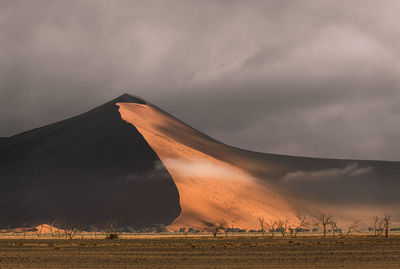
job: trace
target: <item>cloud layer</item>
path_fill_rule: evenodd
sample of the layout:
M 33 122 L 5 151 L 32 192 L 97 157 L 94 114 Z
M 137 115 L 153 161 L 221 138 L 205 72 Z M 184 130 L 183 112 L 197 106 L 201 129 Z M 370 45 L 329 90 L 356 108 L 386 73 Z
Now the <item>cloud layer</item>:
M 340 179 L 344 177 L 355 177 L 364 176 L 371 172 L 374 169 L 371 167 L 358 167 L 358 163 L 353 163 L 341 169 L 336 168 L 332 169 L 328 169 L 316 171 L 303 171 L 299 170 L 295 172 L 291 172 L 286 175 L 281 180 L 285 182 L 297 181 L 301 181 L 305 182 L 310 181 L 325 181 L 334 180 Z
M 372 0 L 344 1 L 168 1 L 168 5 L 161 1 L 31 1 L 5 1 L 0 2 L 0 136 L 10 135 L 77 114 L 126 92 L 143 97 L 197 128 L 226 143 L 258 151 L 310 156 L 400 160 L 400 128 L 398 121 L 400 115 L 399 64 L 400 42 L 398 38 L 400 3 L 396 1 L 377 2 Z

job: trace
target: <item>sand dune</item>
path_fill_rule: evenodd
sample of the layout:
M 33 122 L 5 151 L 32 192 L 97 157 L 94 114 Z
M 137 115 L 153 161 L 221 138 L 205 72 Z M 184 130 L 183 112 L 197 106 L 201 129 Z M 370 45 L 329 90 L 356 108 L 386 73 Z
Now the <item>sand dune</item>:
M 182 213 L 168 228 L 175 229 L 182 227 L 204 228 L 205 224 L 213 220 L 223 218 L 232 226 L 250 229 L 258 228 L 258 217 L 263 216 L 267 219 L 287 218 L 296 223 L 294 205 L 290 201 L 275 191 L 273 187 L 266 182 L 258 179 L 226 161 L 219 160 L 212 156 L 190 146 L 194 141 L 203 145 L 214 143 L 190 130 L 189 132 L 187 126 L 152 106 L 133 103 L 118 103 L 120 113 L 124 120 L 134 125 L 157 154 L 172 177 L 179 191 Z M 224 152 L 220 145 L 219 154 L 229 154 L 229 148 Z
M 400 162 L 312 158 L 254 152 L 226 145 L 198 131 L 143 100 L 125 94 L 81 115 L 6 138 L 0 138 L 0 228 L 34 227 L 55 218 L 63 220 L 83 228 L 94 226 L 101 229 L 109 220 L 116 220 L 120 227 L 148 227 L 162 223 L 173 230 L 183 227 L 201 228 L 214 219 L 224 218 L 230 226 L 251 229 L 258 229 L 257 217 L 296 220 L 296 210 L 314 219 L 321 213 L 332 213 L 341 224 L 360 219 L 370 226 L 373 215 L 392 214 L 398 219 L 400 180 Z
M 0 230 L 0 232 L 5 233 L 9 232 L 10 231 L 13 233 L 35 234 L 39 235 L 54 234 L 64 234 L 65 232 L 65 230 L 46 224 L 42 224 L 35 227 L 30 227 L 16 228 L 9 230 Z

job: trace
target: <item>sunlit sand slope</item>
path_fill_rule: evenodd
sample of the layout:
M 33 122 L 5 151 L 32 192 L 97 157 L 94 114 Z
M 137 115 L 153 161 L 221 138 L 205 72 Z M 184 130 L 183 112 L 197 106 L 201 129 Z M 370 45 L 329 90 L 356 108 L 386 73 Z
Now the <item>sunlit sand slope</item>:
M 273 186 L 264 181 L 262 181 L 228 162 L 215 158 L 213 152 L 213 144 L 218 151 L 215 155 L 228 155 L 232 153 L 229 148 L 194 130 L 153 106 L 134 103 L 118 103 L 122 119 L 134 125 L 157 154 L 175 182 L 179 192 L 182 213 L 168 228 L 172 230 L 182 227 L 188 227 L 203 228 L 211 221 L 222 218 L 226 220 L 230 226 L 252 229 L 257 228 L 259 216 L 263 216 L 267 219 L 287 218 L 295 222 L 295 214 L 294 205 L 287 199 L 274 190 Z

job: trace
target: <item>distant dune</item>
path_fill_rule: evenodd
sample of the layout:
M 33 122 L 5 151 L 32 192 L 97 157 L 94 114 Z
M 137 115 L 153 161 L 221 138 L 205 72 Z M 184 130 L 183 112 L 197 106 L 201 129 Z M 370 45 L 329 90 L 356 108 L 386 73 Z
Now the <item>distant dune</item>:
M 322 213 L 332 213 L 339 221 L 370 220 L 373 215 L 396 211 L 400 201 L 400 162 L 311 158 L 252 152 L 226 145 L 196 130 L 147 102 L 125 94 L 99 107 L 78 116 L 8 138 L 0 138 L 0 227 L 28 227 L 59 220 L 85 228 L 92 226 L 100 227 L 112 220 L 122 227 L 136 227 L 164 224 L 171 230 L 186 227 L 202 228 L 214 220 L 223 218 L 232 226 L 249 229 L 258 229 L 258 216 L 267 219 L 287 219 L 291 222 L 296 222 L 296 213 L 301 213 L 310 217 L 315 217 Z

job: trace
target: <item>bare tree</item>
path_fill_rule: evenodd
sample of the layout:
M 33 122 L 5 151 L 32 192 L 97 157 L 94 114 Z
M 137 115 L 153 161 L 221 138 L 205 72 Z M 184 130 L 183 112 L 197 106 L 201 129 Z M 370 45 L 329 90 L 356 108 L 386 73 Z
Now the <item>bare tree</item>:
M 384 221 L 377 216 L 375 216 L 374 219 L 374 234 L 375 236 L 379 236 L 382 235 L 382 234 L 384 230 L 384 223 L 385 225 Z
M 107 221 L 104 227 L 106 229 L 104 229 L 106 233 L 106 239 L 118 239 L 120 235 L 117 228 L 118 226 L 116 221 L 114 220 L 110 220 L 108 221 Z
M 288 219 L 284 219 L 286 220 L 278 220 L 277 224 L 277 228 L 278 230 L 282 235 L 282 237 L 285 237 L 286 234 L 288 229 Z
M 385 215 L 383 219 L 384 223 L 385 237 L 386 238 L 388 238 L 389 232 L 389 227 L 390 223 L 391 215 L 385 214 Z
M 71 240 L 75 237 L 79 230 L 78 231 L 77 225 L 75 225 L 66 221 L 58 220 L 57 220 L 52 223 L 56 226 L 55 222 L 59 228 L 57 228 L 56 229 L 57 234 L 60 238 L 61 236 L 61 232 L 67 238 L 71 239 Z M 62 229 L 61 231 L 60 227 L 62 227 Z
M 392 216 L 387 214 L 386 213 L 382 219 L 377 216 L 374 217 L 374 232 L 375 236 L 381 236 L 384 232 L 387 239 L 389 235 L 389 231 L 390 221 Z
M 226 225 L 223 230 L 224 230 L 224 232 L 227 238 L 228 236 L 229 231 L 232 231 L 233 234 L 233 230 L 230 230 L 229 226 L 228 228 L 228 223 L 226 223 Z
M 358 222 L 354 221 L 348 226 L 346 234 L 346 236 L 350 236 L 355 230 L 356 232 L 356 228 L 357 230 L 359 226 Z
M 296 236 L 300 229 L 303 228 L 309 224 L 306 220 L 306 217 L 300 213 L 296 213 L 298 214 L 296 216 L 298 220 L 296 223 L 292 223 L 288 225 L 288 230 L 290 234 L 291 237 Z
M 78 231 L 79 230 L 74 227 L 66 227 L 64 231 L 65 236 L 70 239 L 72 240 L 74 238 Z
M 332 218 L 334 217 L 331 217 L 331 219 L 329 223 L 329 224 L 331 228 L 332 234 L 334 237 L 336 229 L 338 228 L 337 225 L 337 221 Z
M 321 225 L 323 229 L 323 233 L 324 237 L 326 236 L 327 228 L 327 226 L 331 223 L 332 219 L 333 219 L 331 215 L 326 215 L 325 214 L 321 215 L 318 219 L 318 221 Z
M 279 223 L 275 220 L 269 220 L 271 221 L 267 222 L 264 224 L 267 229 L 268 229 L 269 233 L 271 233 L 271 236 L 274 237 L 277 227 L 277 223 Z
M 290 224 L 288 226 L 288 232 L 290 233 L 290 237 L 293 237 L 294 234 L 296 229 L 294 225 Z
M 262 234 L 262 236 L 264 236 L 265 230 L 265 221 L 263 216 L 258 218 L 261 232 Z
M 212 232 L 214 237 L 216 237 L 216 236 L 220 230 L 226 230 L 228 226 L 227 221 L 226 223 L 225 219 L 221 219 L 217 220 L 212 220 L 212 222 L 208 224 L 211 229 L 211 233 Z

